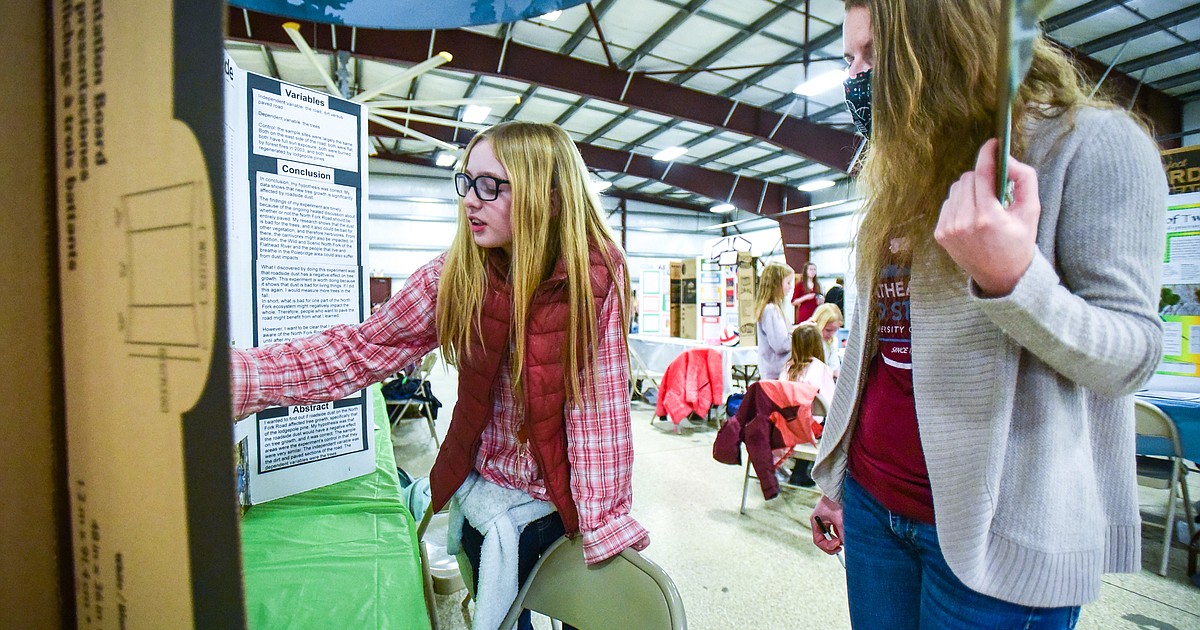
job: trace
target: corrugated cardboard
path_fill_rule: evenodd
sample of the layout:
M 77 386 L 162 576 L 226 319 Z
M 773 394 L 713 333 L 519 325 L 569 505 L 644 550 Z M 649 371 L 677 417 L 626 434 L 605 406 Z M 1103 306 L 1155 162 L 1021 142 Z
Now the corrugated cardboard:
M 757 279 L 756 258 L 751 256 L 748 252 L 739 252 L 736 270 L 737 284 L 738 320 L 739 344 L 743 346 L 753 346 L 757 345 L 756 333 L 757 329 L 754 308 Z

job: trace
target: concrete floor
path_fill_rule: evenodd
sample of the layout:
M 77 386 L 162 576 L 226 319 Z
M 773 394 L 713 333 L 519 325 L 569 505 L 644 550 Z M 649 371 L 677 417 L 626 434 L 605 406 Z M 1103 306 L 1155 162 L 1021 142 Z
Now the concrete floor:
M 635 450 L 633 515 L 650 531 L 652 543 L 643 554 L 664 568 L 676 583 L 685 606 L 689 628 L 696 630 L 721 630 L 747 626 L 769 630 L 800 627 L 849 628 L 844 573 L 838 561 L 813 547 L 807 517 L 818 495 L 804 489 L 786 489 L 781 497 L 766 503 L 755 486 L 751 488 L 745 515 L 738 514 L 744 468 L 719 464 L 710 457 L 716 427 L 700 427 L 675 434 L 668 423 L 651 423 L 653 408 L 635 402 L 632 417 Z M 1200 630 L 1200 590 L 1189 583 L 1185 575 L 1186 557 L 1181 547 L 1173 550 L 1168 577 L 1154 574 L 1161 552 L 1161 529 L 1145 529 L 1144 569 L 1138 574 L 1106 574 L 1100 600 L 1083 608 L 1078 629 L 1109 629 Z M 392 431 L 398 465 L 416 477 L 427 474 L 437 453 L 423 420 L 402 420 Z M 439 434 L 444 435 L 456 397 L 457 374 L 438 365 L 431 380 L 435 394 L 445 405 L 437 422 Z M 436 597 L 441 629 L 467 629 L 460 608 L 466 591 Z M 1200 498 L 1200 475 L 1191 475 L 1192 499 Z M 1163 494 L 1144 493 L 1143 504 L 1166 500 Z M 550 628 L 548 621 L 535 618 L 535 628 Z

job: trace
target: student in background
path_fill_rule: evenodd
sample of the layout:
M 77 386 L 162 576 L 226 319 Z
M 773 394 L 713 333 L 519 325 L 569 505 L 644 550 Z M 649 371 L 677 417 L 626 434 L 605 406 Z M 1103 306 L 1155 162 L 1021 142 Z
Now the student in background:
M 822 360 L 826 357 L 821 332 L 815 323 L 807 322 L 798 326 L 793 330 L 791 340 L 791 354 L 781 373 L 780 380 L 809 383 L 816 386 L 820 395 L 827 400 L 831 399 L 834 390 L 835 380 L 834 371 Z
M 790 353 L 790 328 L 783 312 L 785 298 L 793 293 L 794 274 L 789 266 L 778 263 L 770 263 L 764 268 L 757 287 L 755 303 L 755 311 L 757 322 L 758 348 L 758 363 L 760 378 L 768 380 L 777 380 Z
M 825 364 L 833 371 L 834 376 L 838 376 L 841 365 L 840 351 L 836 337 L 837 332 L 844 324 L 842 311 L 835 305 L 828 302 L 819 306 L 807 322 L 815 326 L 820 333 L 823 347 Z
M 234 411 L 240 416 L 274 405 L 328 402 L 380 380 L 438 347 L 459 372 L 459 393 L 450 428 L 430 474 L 433 512 L 453 498 L 452 521 L 462 514 L 461 545 L 472 563 L 477 581 L 476 627 L 496 627 L 540 554 L 562 534 L 581 534 L 585 562 L 596 564 L 629 547 L 644 548 L 649 542 L 646 530 L 630 516 L 632 457 L 626 333 L 630 311 L 626 263 L 607 226 L 583 160 L 565 130 L 553 124 L 508 121 L 479 132 L 466 147 L 466 158 L 454 181 L 460 201 L 457 232 L 449 250 L 417 270 L 398 294 L 360 326 L 340 325 L 317 335 L 286 343 L 232 353 Z M 518 549 L 498 548 L 500 535 L 517 537 Z M 520 626 L 530 628 L 527 613 Z
M 791 294 L 791 303 L 795 308 L 795 314 L 793 322 L 798 324 L 807 320 L 811 317 L 815 309 L 823 302 L 824 298 L 820 284 L 817 278 L 817 268 L 814 262 L 807 262 L 804 267 L 799 279 L 794 284 L 794 290 Z
M 818 388 L 818 395 L 825 401 L 829 401 L 833 395 L 835 384 L 835 372 L 822 360 L 825 356 L 824 345 L 820 329 L 810 321 L 799 325 L 792 331 L 792 348 L 790 357 L 781 374 L 781 380 L 810 383 Z M 786 480 L 788 484 L 811 488 L 815 483 L 810 474 L 812 462 L 798 459 Z
M 835 283 L 825 294 L 824 302 L 837 306 L 840 311 L 845 312 L 844 301 L 844 278 L 838 275 L 835 279 Z
M 850 619 L 856 628 L 1072 628 L 1083 605 L 1099 597 L 1104 573 L 1142 570 L 1132 395 L 1154 371 L 1161 355 L 1162 327 L 1157 312 L 1165 236 L 1166 184 L 1158 152 L 1147 132 L 1122 108 L 1094 97 L 1064 52 L 1041 36 L 1032 41 L 1032 67 L 1014 98 L 1010 204 L 998 201 L 996 127 L 998 58 L 1010 52 L 997 44 L 996 28 L 1004 19 L 1000 0 L 847 0 L 842 34 L 851 78 L 845 88 L 857 129 L 869 138 L 859 183 L 867 189 L 856 247 L 857 303 L 841 373 L 812 473 L 824 494 L 813 510 L 813 541 L 829 554 L 844 546 Z M 821 536 L 818 518 L 832 525 L 832 538 Z

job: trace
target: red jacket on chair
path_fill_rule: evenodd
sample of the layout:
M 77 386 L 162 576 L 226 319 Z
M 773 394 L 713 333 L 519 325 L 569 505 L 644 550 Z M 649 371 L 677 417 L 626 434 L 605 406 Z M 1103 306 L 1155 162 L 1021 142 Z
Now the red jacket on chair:
M 676 425 L 691 413 L 706 417 L 710 407 L 720 403 L 724 390 L 724 375 L 720 353 L 716 349 L 700 347 L 687 350 L 674 359 L 668 366 L 660 382 L 660 390 L 656 405 L 656 416 L 668 415 Z

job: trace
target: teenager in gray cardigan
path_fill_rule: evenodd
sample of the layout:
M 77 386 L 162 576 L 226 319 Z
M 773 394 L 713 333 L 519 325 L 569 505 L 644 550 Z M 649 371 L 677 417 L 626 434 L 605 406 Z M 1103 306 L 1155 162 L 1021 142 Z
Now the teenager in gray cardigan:
M 1090 99 L 1060 54 L 1039 40 L 1031 75 L 1019 92 L 1014 152 L 1024 163 L 1009 163 L 1014 199 L 1007 208 L 994 201 L 995 141 L 988 141 L 996 81 L 983 75 L 994 67 L 998 1 L 848 0 L 843 34 L 852 80 L 867 78 L 867 98 L 848 97 L 861 131 L 869 132 L 872 145 L 859 179 L 869 190 L 857 250 L 859 303 L 813 474 L 824 493 L 813 514 L 833 526 L 833 540 L 823 538 L 814 517 L 814 542 L 830 554 L 845 545 L 851 617 L 856 627 L 1073 627 L 1081 605 L 1098 598 L 1102 572 L 1140 570 L 1140 529 L 1134 461 L 1133 393 L 1151 375 L 1159 359 L 1162 335 L 1157 306 L 1165 231 L 1165 180 L 1154 144 L 1128 114 Z M 908 374 L 908 390 L 886 379 Z M 913 426 L 905 430 L 903 392 Z M 847 86 L 862 92 L 863 81 Z

